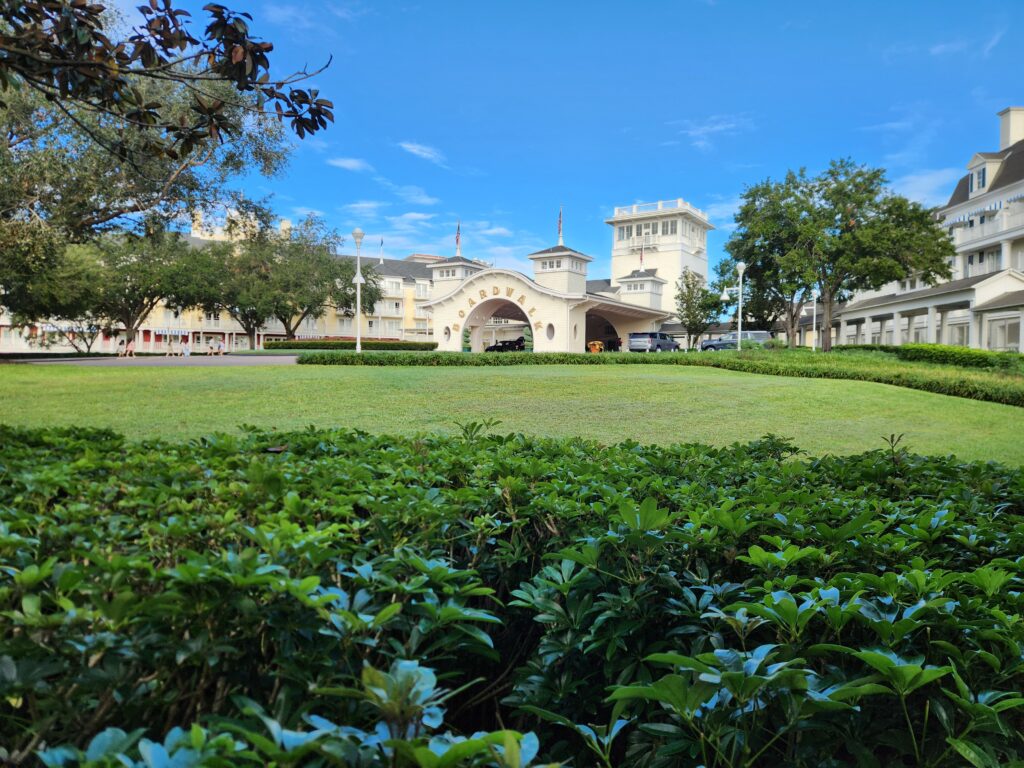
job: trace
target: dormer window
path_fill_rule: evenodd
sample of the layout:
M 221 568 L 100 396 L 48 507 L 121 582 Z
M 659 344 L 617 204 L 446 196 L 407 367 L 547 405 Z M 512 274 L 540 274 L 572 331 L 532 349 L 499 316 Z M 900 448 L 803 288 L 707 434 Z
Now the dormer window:
M 987 168 L 983 167 L 978 170 L 976 174 L 977 178 L 977 189 L 980 190 L 984 189 L 986 185 L 986 174 Z
M 974 185 L 974 181 L 975 175 L 972 173 L 968 175 L 969 185 L 969 193 L 973 193 L 975 188 Z

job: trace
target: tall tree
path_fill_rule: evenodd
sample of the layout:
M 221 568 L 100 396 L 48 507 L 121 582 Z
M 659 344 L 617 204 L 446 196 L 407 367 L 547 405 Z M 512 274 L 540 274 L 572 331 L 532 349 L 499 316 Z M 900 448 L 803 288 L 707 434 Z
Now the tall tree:
M 174 306 L 188 306 L 198 303 L 200 296 L 189 292 L 192 283 L 191 275 L 197 264 L 196 254 L 186 239 L 176 233 L 155 231 L 142 236 L 129 233 L 105 236 L 90 246 L 96 255 L 99 283 L 93 297 L 92 313 L 108 319 L 111 326 L 123 328 L 128 341 L 133 340 L 139 328 L 149 315 L 162 303 Z
M 822 350 L 831 350 L 831 330 L 835 303 L 846 300 L 856 290 L 877 289 L 886 283 L 914 274 L 929 284 L 950 276 L 950 263 L 956 251 L 948 235 L 936 225 L 932 212 L 917 203 L 886 191 L 885 171 L 855 164 L 851 159 L 832 161 L 827 170 L 814 180 L 804 203 L 804 209 L 796 227 L 801 245 L 784 260 L 792 269 L 812 273 L 823 307 Z
M 9 93 L 13 88 L 37 93 L 78 124 L 96 144 L 132 165 L 146 155 L 161 154 L 177 160 L 240 131 L 242 125 L 232 107 L 244 103 L 249 114 L 271 114 L 288 122 L 299 137 L 321 130 L 333 119 L 332 104 L 314 91 L 293 87 L 313 74 L 305 71 L 282 77 L 271 77 L 270 60 L 273 44 L 254 37 L 249 29 L 250 14 L 234 12 L 215 2 L 203 6 L 209 20 L 201 35 L 193 33 L 191 15 L 175 0 L 152 0 L 137 7 L 143 22 L 128 31 L 119 31 L 116 16 L 109 13 L 104 3 L 81 0 L 6 0 L 0 4 L 0 92 Z M 146 83 L 171 84 L 190 95 L 186 116 L 143 88 Z M 133 144 L 105 135 L 79 119 L 87 111 L 123 133 L 144 137 L 143 144 Z
M 722 306 L 719 296 L 707 287 L 705 279 L 697 273 L 685 267 L 676 284 L 676 313 L 686 334 L 688 348 L 693 349 L 699 341 L 700 337 L 715 320 L 721 312 Z
M 720 263 L 721 269 L 734 270 L 736 262 L 743 261 L 747 266 L 745 276 L 745 309 L 752 306 L 751 317 L 769 331 L 780 318 L 785 322 L 788 340 L 795 340 L 800 317 L 806 304 L 811 298 L 814 276 L 805 260 L 800 258 L 804 244 L 801 238 L 800 221 L 807 209 L 811 182 L 802 168 L 798 173 L 790 171 L 783 181 L 766 180 L 747 188 L 743 193 L 741 206 L 735 217 L 737 228 L 726 245 L 729 258 Z
M 343 241 L 336 231 L 328 229 L 321 219 L 311 216 L 285 232 L 270 236 L 274 257 L 271 267 L 271 281 L 275 294 L 273 315 L 282 323 L 287 339 L 293 339 L 302 323 L 309 317 L 320 318 L 331 308 L 350 315 L 354 313 L 355 291 L 353 281 L 355 265 L 351 259 L 341 259 L 336 255 Z M 362 302 L 368 313 L 382 297 L 378 278 L 371 268 L 363 268 L 365 281 L 362 287 Z

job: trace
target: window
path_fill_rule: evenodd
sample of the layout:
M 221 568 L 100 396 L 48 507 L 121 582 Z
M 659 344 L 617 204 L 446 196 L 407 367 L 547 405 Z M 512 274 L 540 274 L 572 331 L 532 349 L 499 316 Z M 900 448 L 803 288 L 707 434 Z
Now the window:
M 977 171 L 977 188 L 980 190 L 985 188 L 986 184 L 986 174 L 987 168 L 983 167 Z
M 401 313 L 401 306 L 402 306 L 400 301 L 394 301 L 396 302 L 392 302 L 392 308 L 395 313 Z
M 415 290 L 415 294 L 416 298 L 429 298 L 429 284 L 425 283 L 417 282 Z
M 992 350 L 1018 351 L 1020 347 L 1020 317 L 997 319 L 989 321 L 988 336 L 988 348 Z
M 974 193 L 974 174 L 972 173 L 968 175 L 969 183 L 969 193 Z M 973 227 L 973 220 L 971 224 Z
M 388 295 L 400 295 L 402 290 L 402 284 L 400 280 L 386 280 L 386 290 Z
M 399 330 L 399 321 L 397 320 L 390 319 L 384 321 L 383 325 L 383 329 L 386 334 L 398 334 Z
M 374 320 L 370 319 L 367 324 L 368 327 L 371 331 L 374 327 Z
M 626 236 L 630 238 L 632 237 L 633 233 L 633 226 L 631 225 L 627 225 L 626 228 Z
M 969 334 L 969 327 L 967 322 L 948 326 L 948 332 L 949 338 L 947 343 L 954 346 L 968 346 Z
M 210 313 L 209 312 L 204 315 L 205 324 L 214 327 L 220 327 L 220 313 L 216 312 Z
M 625 226 L 618 226 L 618 241 L 625 239 L 626 235 L 626 230 Z

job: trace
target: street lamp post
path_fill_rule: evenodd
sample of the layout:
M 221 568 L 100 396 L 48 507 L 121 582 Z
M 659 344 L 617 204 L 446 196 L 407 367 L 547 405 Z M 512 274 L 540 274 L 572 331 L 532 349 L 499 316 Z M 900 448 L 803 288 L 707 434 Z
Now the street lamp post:
M 365 281 L 362 275 L 361 270 L 360 254 L 361 250 L 361 243 L 364 237 L 364 232 L 358 227 L 351 233 L 356 246 L 356 269 L 353 283 L 356 287 L 356 312 L 355 316 L 356 330 L 356 352 L 361 354 L 361 288 Z
M 733 290 L 738 292 L 737 338 L 737 350 L 742 350 L 742 326 L 743 304 L 743 277 L 746 267 L 745 262 L 737 262 L 736 268 L 739 278 L 738 287 L 734 288 L 725 287 L 721 296 L 722 302 L 728 302 L 730 297 L 729 292 Z

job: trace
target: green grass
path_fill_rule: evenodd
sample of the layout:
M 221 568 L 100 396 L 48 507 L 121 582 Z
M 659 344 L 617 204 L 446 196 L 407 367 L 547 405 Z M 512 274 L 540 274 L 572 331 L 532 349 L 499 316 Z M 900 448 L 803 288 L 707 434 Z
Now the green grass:
M 709 368 L 665 366 L 520 366 L 504 368 L 403 368 L 284 366 L 221 368 L 115 368 L 13 365 L 0 367 L 0 421 L 23 426 L 81 425 L 112 428 L 136 439 L 191 437 L 250 424 L 279 429 L 344 426 L 379 433 L 451 432 L 457 422 L 501 419 L 499 430 L 555 436 L 581 436 L 611 443 L 631 438 L 644 443 L 703 442 L 719 445 L 753 439 L 770 432 L 791 438 L 811 455 L 853 453 L 881 446 L 883 434 L 905 433 L 905 445 L 915 452 L 1024 464 L 1024 409 L 863 382 L 756 375 Z

